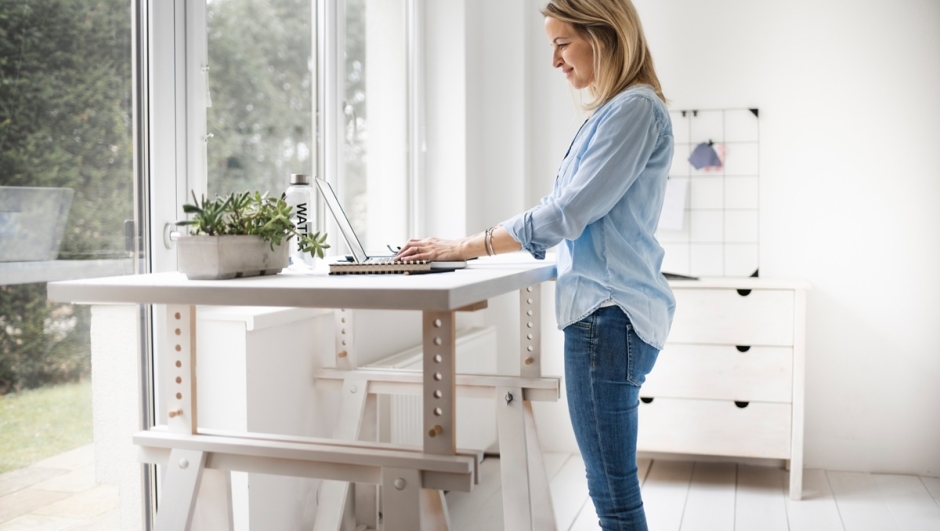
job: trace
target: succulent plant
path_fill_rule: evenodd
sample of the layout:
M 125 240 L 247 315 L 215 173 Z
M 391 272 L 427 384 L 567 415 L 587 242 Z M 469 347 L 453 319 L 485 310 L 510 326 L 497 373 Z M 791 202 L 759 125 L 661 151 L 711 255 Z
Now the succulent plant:
M 297 236 L 300 250 L 323 258 L 325 249 L 331 247 L 326 243 L 327 233 L 300 234 L 291 220 L 291 207 L 285 202 L 283 194 L 278 200 L 256 191 L 252 192 L 233 193 L 226 196 L 217 196 L 211 200 L 203 196 L 200 202 L 192 191 L 193 202 L 182 205 L 184 213 L 192 215 L 192 219 L 177 221 L 176 225 L 189 227 L 191 235 L 207 235 L 211 236 L 232 235 L 257 235 L 270 243 L 272 249 L 292 236 Z

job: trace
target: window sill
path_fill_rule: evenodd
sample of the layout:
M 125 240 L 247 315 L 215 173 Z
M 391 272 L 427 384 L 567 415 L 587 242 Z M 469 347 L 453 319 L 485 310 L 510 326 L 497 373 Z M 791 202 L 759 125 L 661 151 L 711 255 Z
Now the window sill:
M 68 280 L 109 276 L 124 275 L 133 273 L 133 263 L 131 258 L 119 259 L 87 260 L 66 260 L 19 262 L 6 262 L 0 263 L 0 285 L 6 285 L 36 283 L 43 283 L 53 281 Z

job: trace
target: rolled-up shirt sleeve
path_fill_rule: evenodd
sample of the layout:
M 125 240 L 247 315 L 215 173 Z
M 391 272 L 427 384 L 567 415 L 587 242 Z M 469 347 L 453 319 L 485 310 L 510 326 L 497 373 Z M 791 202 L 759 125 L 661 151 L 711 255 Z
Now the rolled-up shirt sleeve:
M 538 259 L 544 258 L 546 250 L 565 239 L 576 240 L 588 225 L 606 215 L 624 195 L 646 166 L 656 145 L 659 130 L 652 102 L 642 95 L 628 98 L 615 107 L 601 108 L 592 120 L 597 119 L 586 133 L 588 137 L 568 156 L 577 157 L 568 170 L 572 174 L 559 176 L 562 180 L 552 193 L 543 198 L 540 205 L 504 221 L 501 225 L 527 251 Z
M 518 242 L 522 245 L 523 249 L 527 251 L 535 258 L 541 260 L 545 258 L 547 249 L 553 245 L 545 245 L 534 240 L 533 233 L 533 213 L 542 206 L 538 206 L 528 211 L 524 212 L 505 221 L 501 224 L 506 231 Z

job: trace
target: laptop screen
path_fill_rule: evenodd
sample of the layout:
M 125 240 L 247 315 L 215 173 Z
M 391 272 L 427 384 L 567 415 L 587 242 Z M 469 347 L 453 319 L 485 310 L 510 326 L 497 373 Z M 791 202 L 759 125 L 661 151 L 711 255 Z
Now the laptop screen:
M 355 258 L 356 262 L 360 263 L 366 260 L 367 256 L 361 243 L 355 233 L 332 187 L 327 181 L 320 178 L 315 178 L 314 181 L 326 203 L 332 213 L 341 232 Z

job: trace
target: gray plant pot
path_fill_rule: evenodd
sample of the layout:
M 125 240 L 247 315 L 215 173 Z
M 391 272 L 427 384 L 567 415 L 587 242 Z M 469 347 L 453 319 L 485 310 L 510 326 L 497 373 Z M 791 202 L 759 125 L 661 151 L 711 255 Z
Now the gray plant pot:
M 213 280 L 276 274 L 289 265 L 289 248 L 286 241 L 272 250 L 270 243 L 257 236 L 212 236 L 201 235 L 181 237 L 178 241 L 178 269 L 191 280 Z

